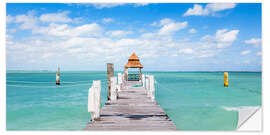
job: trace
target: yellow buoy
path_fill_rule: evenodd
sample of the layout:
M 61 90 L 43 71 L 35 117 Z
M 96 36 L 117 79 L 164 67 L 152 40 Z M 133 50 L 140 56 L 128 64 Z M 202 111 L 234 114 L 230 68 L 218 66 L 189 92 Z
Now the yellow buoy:
M 224 87 L 228 87 L 229 83 L 228 80 L 228 72 L 224 72 Z

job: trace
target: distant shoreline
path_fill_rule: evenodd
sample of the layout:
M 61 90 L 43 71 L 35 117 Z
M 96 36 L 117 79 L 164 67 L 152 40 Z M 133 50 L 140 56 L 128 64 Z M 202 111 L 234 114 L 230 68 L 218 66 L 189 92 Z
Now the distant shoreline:
M 143 71 L 144 73 L 151 72 L 165 72 L 172 73 L 176 72 L 180 73 L 178 72 L 187 73 L 209 73 L 226 72 L 230 72 L 235 73 L 233 72 L 237 73 L 235 72 L 241 73 L 239 72 L 248 73 L 260 73 L 263 71 Z M 56 71 L 48 70 L 7 70 L 6 73 L 55 73 L 58 71 L 54 70 Z M 78 71 L 74 70 L 64 70 L 60 72 L 65 73 L 72 73 L 72 72 L 76 73 L 81 72 L 105 72 L 107 71 L 97 70 L 76 70 Z M 124 72 L 122 71 L 114 71 L 117 72 Z

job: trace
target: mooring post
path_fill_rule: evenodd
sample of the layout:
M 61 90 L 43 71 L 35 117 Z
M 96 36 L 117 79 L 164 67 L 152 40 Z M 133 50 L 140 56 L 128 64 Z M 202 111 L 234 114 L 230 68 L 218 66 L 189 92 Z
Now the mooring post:
M 110 98 L 112 101 L 117 99 L 117 84 L 116 86 L 117 78 L 115 77 L 111 77 L 111 93 Z
M 56 85 L 60 85 L 60 68 L 58 64 L 58 70 L 56 74 Z
M 155 86 L 154 82 L 155 84 L 154 77 L 152 74 L 149 78 L 151 79 L 149 79 L 150 81 L 149 80 L 150 86 L 150 91 L 149 92 L 151 93 L 149 93 L 152 100 L 153 102 L 155 99 Z
M 123 82 L 122 78 L 122 74 L 120 73 L 118 73 L 118 91 L 121 91 Z
M 94 80 L 91 88 L 89 88 L 88 97 L 88 112 L 92 113 L 91 114 L 91 117 L 93 121 L 94 121 L 100 117 L 100 112 L 101 98 L 100 94 L 101 90 L 101 81 L 99 80 Z
M 142 82 L 144 88 L 145 86 L 145 74 L 142 74 Z
M 114 76 L 114 68 L 112 63 L 107 63 L 107 79 L 108 83 L 107 81 L 108 89 L 107 97 L 108 95 L 107 99 L 110 100 L 111 98 L 110 99 L 111 91 L 111 79 L 110 78 Z

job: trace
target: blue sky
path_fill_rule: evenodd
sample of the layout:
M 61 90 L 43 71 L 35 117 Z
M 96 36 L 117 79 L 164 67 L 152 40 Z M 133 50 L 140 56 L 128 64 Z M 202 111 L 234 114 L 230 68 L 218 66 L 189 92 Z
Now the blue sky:
M 261 37 L 261 4 L 255 3 L 250 4 L 218 3 L 213 4 L 199 3 L 155 4 L 148 3 L 134 4 L 123 4 L 119 3 L 107 4 L 51 4 L 47 3 L 31 4 L 7 4 L 7 15 L 6 19 L 7 27 L 6 56 L 7 54 L 7 70 L 56 70 L 59 63 L 62 70 L 106 70 L 106 62 L 112 62 L 115 66 L 115 70 L 123 70 L 123 66 L 133 51 L 139 56 L 146 71 L 257 71 L 261 71 L 261 56 L 262 52 Z

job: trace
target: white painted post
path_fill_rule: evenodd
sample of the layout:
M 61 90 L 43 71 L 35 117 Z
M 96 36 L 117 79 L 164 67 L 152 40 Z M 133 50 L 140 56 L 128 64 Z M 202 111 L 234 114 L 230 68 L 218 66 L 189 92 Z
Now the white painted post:
M 142 82 L 144 88 L 145 86 L 145 74 L 142 74 Z
M 118 91 L 121 91 L 123 82 L 122 78 L 122 74 L 120 73 L 118 73 Z
M 151 93 L 149 93 L 152 100 L 153 102 L 155 99 L 155 86 L 154 82 L 155 84 L 154 77 L 152 74 L 149 78 L 150 78 L 150 82 L 149 80 L 150 86 L 150 91 L 149 92 Z
M 94 80 L 91 88 L 89 88 L 88 97 L 88 112 L 92 113 L 91 114 L 91 117 L 93 121 L 99 118 L 100 116 L 100 110 L 101 98 L 100 94 L 101 90 L 101 84 L 100 80 L 95 80 L 95 82 Z
M 146 77 L 145 83 L 146 81 L 145 85 L 146 93 L 147 93 L 147 97 L 149 97 L 149 84 L 150 86 L 149 79 L 149 75 L 146 75 L 145 79 Z
M 115 77 L 111 77 L 111 100 L 116 100 L 117 98 L 117 87 L 116 82 L 117 84 L 117 78 Z

